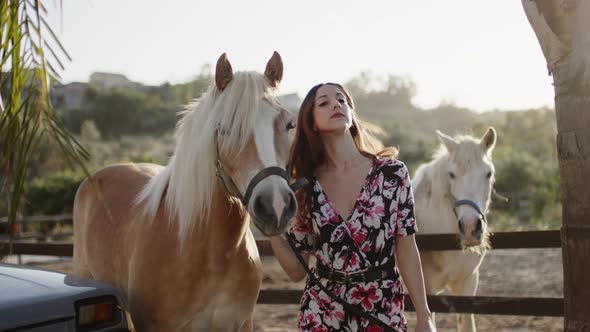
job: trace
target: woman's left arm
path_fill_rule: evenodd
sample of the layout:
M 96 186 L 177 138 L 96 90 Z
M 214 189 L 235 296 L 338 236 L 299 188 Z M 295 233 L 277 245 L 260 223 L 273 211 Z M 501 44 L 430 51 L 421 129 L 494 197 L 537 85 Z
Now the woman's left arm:
M 431 318 L 432 316 L 427 303 L 423 275 L 420 258 L 417 247 L 414 234 L 405 236 L 401 236 L 396 239 L 395 249 L 398 266 L 404 282 L 406 286 L 416 311 L 417 319 L 417 326 L 416 331 L 435 331 L 434 325 Z

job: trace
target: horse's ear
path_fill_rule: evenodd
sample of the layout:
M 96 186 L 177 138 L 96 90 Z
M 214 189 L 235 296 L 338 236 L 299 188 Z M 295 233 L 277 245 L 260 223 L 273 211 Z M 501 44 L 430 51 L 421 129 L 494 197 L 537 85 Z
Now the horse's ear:
M 267 64 L 265 71 L 265 75 L 270 82 L 273 87 L 277 88 L 279 84 L 282 79 L 283 73 L 283 63 L 281 57 L 278 52 L 275 51 L 270 59 Z
M 454 139 L 438 130 L 436 130 L 436 133 L 440 141 L 446 146 L 448 151 L 450 152 L 454 151 L 459 143 Z
M 227 58 L 226 53 L 223 53 L 220 57 L 217 62 L 216 68 L 215 79 L 216 85 L 219 91 L 223 91 L 229 83 L 233 78 L 233 73 L 231 65 Z
M 496 141 L 497 135 L 496 131 L 493 127 L 489 127 L 488 129 L 481 139 L 480 145 L 481 145 L 485 152 L 490 152 L 494 149 Z

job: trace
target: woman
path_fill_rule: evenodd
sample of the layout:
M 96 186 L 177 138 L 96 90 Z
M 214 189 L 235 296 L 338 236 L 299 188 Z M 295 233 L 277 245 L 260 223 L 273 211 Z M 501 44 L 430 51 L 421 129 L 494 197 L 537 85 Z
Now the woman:
M 393 159 L 398 151 L 390 148 L 375 154 L 370 141 L 364 133 L 356 117 L 352 97 L 342 86 L 332 83 L 315 85 L 306 96 L 301 106 L 290 162 L 294 177 L 310 179 L 310 183 L 297 192 L 299 211 L 287 235 L 308 265 L 311 254 L 317 259 L 313 275 L 327 289 L 347 303 L 343 305 L 321 290 L 319 286 L 308 279 L 300 304 L 299 327 L 301 331 L 382 331 L 378 323 L 359 317 L 349 309 L 348 304 L 376 318 L 396 331 L 407 331 L 407 324 L 403 314 L 403 292 L 398 270 L 398 266 L 417 312 L 417 331 L 434 331 L 430 312 L 427 306 L 420 260 L 414 237 L 416 230 L 413 208 L 413 199 L 408 171 L 403 162 Z M 284 235 L 271 238 L 271 245 L 282 267 L 293 281 L 301 281 L 306 273 Z

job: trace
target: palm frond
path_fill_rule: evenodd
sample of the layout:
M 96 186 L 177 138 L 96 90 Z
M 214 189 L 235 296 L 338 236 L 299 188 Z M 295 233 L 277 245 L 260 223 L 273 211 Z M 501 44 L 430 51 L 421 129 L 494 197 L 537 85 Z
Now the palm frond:
M 50 81 L 59 76 L 58 69 L 65 69 L 64 60 L 71 61 L 71 57 L 47 22 L 46 18 L 48 12 L 41 0 L 1 0 L 0 5 L 0 192 L 9 196 L 9 211 L 10 237 L 13 237 L 14 224 L 23 199 L 25 184 L 27 177 L 27 163 L 40 140 L 47 139 L 55 143 L 64 158 L 71 166 L 78 165 L 88 174 L 85 164 L 89 154 L 64 127 L 53 111 L 50 96 Z

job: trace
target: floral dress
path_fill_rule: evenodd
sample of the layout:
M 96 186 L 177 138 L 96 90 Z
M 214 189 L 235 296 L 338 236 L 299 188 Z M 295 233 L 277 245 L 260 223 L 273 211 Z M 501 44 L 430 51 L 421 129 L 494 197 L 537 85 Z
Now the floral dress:
M 287 234 L 293 239 L 297 250 L 312 253 L 316 259 L 316 263 L 340 271 L 349 272 L 358 272 L 394 261 L 395 238 L 412 234 L 417 231 L 414 215 L 413 198 L 408 171 L 405 165 L 398 160 L 376 158 L 366 178 L 350 216 L 345 220 L 340 216 L 322 188 L 318 180 L 314 178 L 313 185 L 312 208 L 307 218 L 311 218 L 312 230 L 307 221 L 299 220 L 293 223 Z M 378 318 L 398 331 L 407 331 L 407 324 L 403 315 L 404 301 L 403 290 L 396 266 L 388 278 L 370 282 L 345 284 L 321 278 L 316 273 L 316 279 L 338 296 Z M 383 331 L 380 327 L 345 311 L 341 305 L 333 300 L 308 279 L 300 302 L 299 327 L 300 331 Z

